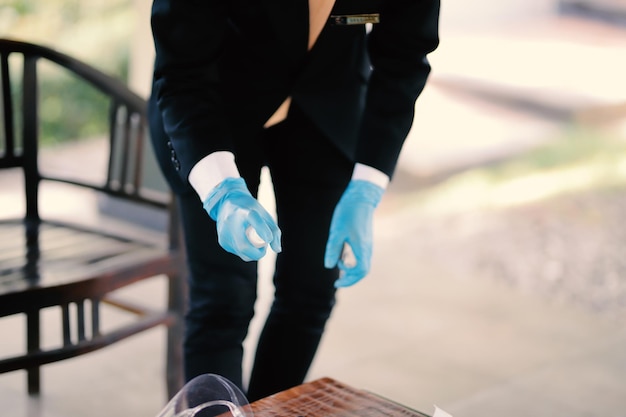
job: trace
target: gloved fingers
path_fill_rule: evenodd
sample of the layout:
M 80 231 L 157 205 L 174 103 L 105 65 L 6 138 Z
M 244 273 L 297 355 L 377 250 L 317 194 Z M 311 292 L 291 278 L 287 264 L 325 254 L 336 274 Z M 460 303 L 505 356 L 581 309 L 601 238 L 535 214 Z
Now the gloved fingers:
M 361 280 L 363 278 L 369 273 L 371 262 L 371 251 L 368 246 L 356 243 L 350 244 L 346 243 L 343 248 L 342 258 L 339 261 L 338 265 L 340 270 L 341 270 L 339 279 L 335 283 L 335 287 L 345 287 L 350 286 Z
M 281 241 L 282 233 L 280 229 L 272 217 L 266 212 L 264 218 L 266 226 L 269 228 L 270 234 L 267 239 L 263 239 L 270 244 L 270 246 L 275 253 L 280 253 L 282 250 L 282 246 Z
M 358 265 L 352 268 L 347 268 L 343 265 L 340 265 L 340 277 L 335 281 L 334 286 L 337 288 L 343 287 L 347 287 L 355 284 L 359 281 L 366 276 L 368 271 L 357 264 Z
M 236 255 L 246 262 L 259 260 L 266 254 L 266 246 L 258 247 L 253 245 L 244 237 L 245 241 L 237 240 L 225 234 L 221 234 L 218 238 L 218 241 L 221 247 L 228 252 Z
M 325 267 L 329 269 L 333 268 L 337 265 L 340 260 L 341 254 L 343 247 L 343 240 L 336 234 L 331 231 L 327 243 L 325 252 L 324 263 Z
M 341 257 L 341 261 L 340 262 L 347 268 L 352 268 L 356 266 L 357 264 L 357 260 L 353 251 L 351 245 L 346 242 L 345 242 L 343 246 Z
M 270 246 L 275 253 L 279 253 L 282 251 L 281 236 L 280 230 L 278 233 L 273 235 L 274 237 L 270 242 Z
M 247 243 L 240 246 L 235 254 L 235 252 L 231 252 L 238 256 L 243 260 L 247 262 L 252 261 L 257 261 L 264 257 L 268 248 L 265 246 L 259 248 Z
M 260 260 L 266 253 L 267 244 L 256 246 L 248 240 L 246 229 L 248 225 L 245 214 L 240 212 L 235 214 L 229 218 L 229 222 L 219 222 L 217 226 L 218 228 L 218 242 L 226 251 L 239 256 L 242 260 L 247 261 Z
M 272 217 L 261 207 L 260 207 L 262 211 L 251 211 L 247 220 L 248 223 L 247 228 L 253 228 L 259 238 L 263 241 L 265 246 L 269 243 L 270 246 L 277 254 L 282 250 L 281 245 L 281 232 L 278 226 Z

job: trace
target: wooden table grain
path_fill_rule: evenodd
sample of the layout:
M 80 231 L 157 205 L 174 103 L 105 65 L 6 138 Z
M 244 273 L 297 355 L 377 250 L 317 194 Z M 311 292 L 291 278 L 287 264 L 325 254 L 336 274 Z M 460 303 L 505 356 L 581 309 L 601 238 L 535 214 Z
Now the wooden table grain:
M 381 417 L 385 416 L 408 417 L 429 417 L 428 415 L 409 408 L 371 392 L 355 388 L 328 377 L 324 377 L 295 387 L 256 401 L 250 404 L 255 417 L 349 417 L 353 416 L 366 417 Z

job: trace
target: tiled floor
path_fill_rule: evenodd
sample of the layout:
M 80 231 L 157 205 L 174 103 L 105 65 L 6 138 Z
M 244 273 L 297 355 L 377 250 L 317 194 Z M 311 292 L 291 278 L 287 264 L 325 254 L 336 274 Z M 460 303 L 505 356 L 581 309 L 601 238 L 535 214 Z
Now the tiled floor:
M 518 87 L 573 94 L 571 80 L 576 80 L 577 101 L 565 99 L 556 103 L 575 112 L 591 103 L 614 104 L 622 72 L 611 68 L 612 77 L 595 77 L 577 64 L 577 55 L 562 43 L 576 37 L 586 52 L 593 52 L 595 68 L 622 67 L 625 60 L 615 61 L 616 51 L 626 48 L 626 32 L 622 29 L 567 20 L 541 21 L 533 25 L 535 40 L 520 39 L 521 27 L 509 27 L 496 33 L 483 30 L 473 38 L 456 35 L 448 37 L 439 55 L 434 58 L 434 82 L 418 105 L 417 124 L 402 155 L 398 185 L 391 188 L 377 214 L 375 251 L 371 276 L 354 287 L 343 290 L 308 379 L 329 376 L 357 387 L 370 390 L 430 414 L 435 404 L 457 417 L 516 416 L 553 417 L 626 416 L 626 327 L 575 307 L 526 294 L 501 283 L 450 273 L 448 269 L 414 252 L 420 237 L 410 225 L 424 219 L 405 207 L 400 211 L 394 202 L 406 185 L 406 173 L 418 175 L 488 158 L 541 141 L 559 126 L 560 121 L 489 104 L 444 88 L 444 83 L 464 76 L 464 86 L 498 86 L 497 93 L 507 97 Z M 107 349 L 46 367 L 43 372 L 43 396 L 30 400 L 25 393 L 25 376 L 22 372 L 0 375 L 0 404 L 8 417 L 94 417 L 115 416 L 154 417 L 166 401 L 163 382 L 164 330 L 156 329 Z M 544 62 L 558 51 L 571 51 L 559 57 L 561 74 L 552 66 L 536 73 L 527 71 L 512 78 L 496 71 L 483 74 L 473 56 L 491 71 L 498 62 L 507 62 L 507 72 L 515 63 Z M 258 312 L 246 347 L 251 348 L 270 296 L 271 257 L 263 262 Z M 1 350 L 19 347 L 17 320 L 0 320 Z M 136 294 L 162 302 L 165 294 L 161 281 L 136 289 Z M 472 54 L 463 56 L 468 40 L 474 41 Z M 12 204 L 0 195 L 1 208 Z M 507 45 L 522 49 L 507 51 Z

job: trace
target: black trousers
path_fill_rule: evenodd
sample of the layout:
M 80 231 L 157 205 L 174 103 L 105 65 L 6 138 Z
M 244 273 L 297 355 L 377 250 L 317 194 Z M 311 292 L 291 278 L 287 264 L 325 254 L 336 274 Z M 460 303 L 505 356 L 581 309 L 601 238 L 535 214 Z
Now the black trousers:
M 324 253 L 333 211 L 351 176 L 353 164 L 297 108 L 293 108 L 286 121 L 240 140 L 236 145 L 236 163 L 252 194 L 257 195 L 261 171 L 265 165 L 269 168 L 276 204 L 277 219 L 282 232 L 282 252 L 277 255 L 273 278 L 274 298 L 257 345 L 254 363 L 247 392 L 242 385 L 243 342 L 247 335 L 257 296 L 257 262 L 246 262 L 222 249 L 218 244 L 215 225 L 204 210 L 201 201 L 188 184 L 183 184 L 169 163 L 169 154 L 156 112 L 151 111 L 151 132 L 157 156 L 165 174 L 176 193 L 180 205 L 189 272 L 188 310 L 185 317 L 184 366 L 187 381 L 202 373 L 214 373 L 224 376 L 243 389 L 250 402 L 303 382 L 315 355 L 326 324 L 335 303 L 334 282 L 338 276 L 338 269 L 329 270 L 324 267 Z

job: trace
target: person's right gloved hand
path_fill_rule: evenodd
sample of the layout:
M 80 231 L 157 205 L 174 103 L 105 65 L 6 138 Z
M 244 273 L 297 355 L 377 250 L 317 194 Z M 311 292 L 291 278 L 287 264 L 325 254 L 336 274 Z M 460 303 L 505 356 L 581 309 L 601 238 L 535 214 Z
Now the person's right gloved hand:
M 281 231 L 272 217 L 250 193 L 243 178 L 226 178 L 212 190 L 203 203 L 204 208 L 212 219 L 216 221 L 219 244 L 227 251 L 238 256 L 245 261 L 258 260 L 266 254 L 268 244 L 277 253 L 281 251 Z M 259 236 L 254 236 L 255 232 Z

